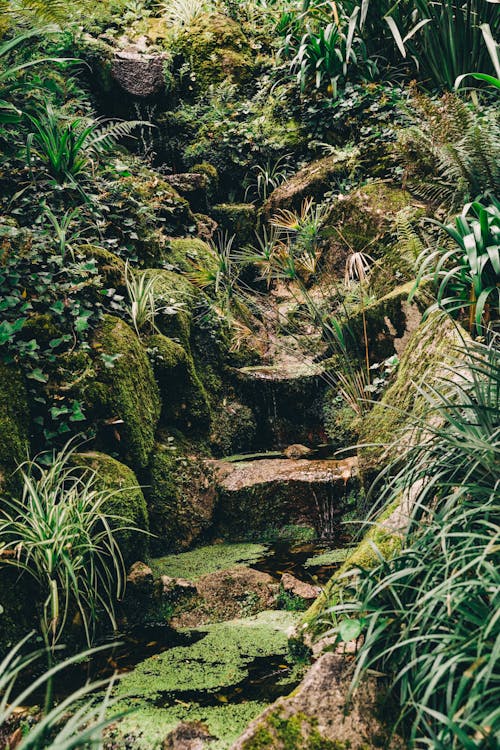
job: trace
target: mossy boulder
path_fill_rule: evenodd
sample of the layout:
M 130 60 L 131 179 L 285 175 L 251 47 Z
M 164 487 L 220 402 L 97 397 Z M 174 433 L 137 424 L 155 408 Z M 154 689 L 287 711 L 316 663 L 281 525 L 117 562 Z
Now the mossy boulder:
M 164 424 L 175 425 L 190 428 L 208 428 L 210 421 L 210 410 L 206 392 L 198 377 L 192 357 L 180 344 L 161 334 L 155 334 L 147 340 L 148 351 L 153 367 L 156 380 L 159 386 L 163 406 L 161 420 Z
M 395 380 L 388 388 L 382 398 L 364 418 L 361 424 L 359 442 L 366 447 L 359 450 L 359 467 L 365 486 L 369 486 L 376 475 L 394 455 L 394 447 L 396 439 L 400 450 L 408 445 L 409 436 L 411 432 L 412 416 L 421 416 L 427 403 L 425 396 L 419 391 L 423 387 L 433 387 L 442 376 L 446 377 L 447 368 L 455 362 L 457 349 L 468 334 L 448 317 L 436 312 L 418 326 L 409 337 L 406 347 L 401 357 Z
M 213 412 L 212 427 L 210 437 L 211 447 L 215 454 L 221 456 L 227 456 L 251 450 L 254 445 L 257 429 L 256 419 L 250 407 L 234 399 L 224 399 Z
M 29 424 L 29 411 L 25 381 L 21 371 L 14 365 L 0 362 L 0 493 L 6 492 L 16 493 L 20 492 L 20 480 L 18 475 L 14 473 L 19 465 L 29 457 L 29 440 L 28 436 Z
M 175 265 L 175 268 L 187 273 L 192 272 L 195 265 L 211 261 L 211 256 L 210 249 L 206 242 L 197 238 L 180 238 L 171 240 L 167 258 L 169 264 Z
M 189 352 L 190 346 L 192 315 L 195 308 L 204 298 L 203 292 L 197 288 L 183 275 L 170 270 L 164 270 L 157 267 L 143 272 L 149 277 L 155 279 L 152 288 L 158 310 L 155 323 L 159 331 L 165 335 L 179 341 L 185 349 Z
M 252 68 L 252 58 L 249 43 L 238 23 L 222 13 L 203 13 L 198 15 L 178 37 L 176 41 L 176 50 L 190 66 L 191 76 L 190 86 L 198 93 L 205 91 L 209 86 L 226 81 L 241 83 L 249 78 Z
M 219 225 L 220 229 L 230 236 L 235 235 L 234 243 L 236 247 L 242 247 L 255 241 L 255 231 L 257 227 L 257 217 L 255 205 L 248 203 L 234 204 L 228 203 L 215 205 L 212 210 L 212 215 Z
M 114 494 L 108 498 L 103 510 L 107 513 L 125 518 L 123 525 L 132 526 L 144 532 L 149 532 L 149 523 L 146 503 L 143 493 L 136 476 L 130 468 L 108 455 L 96 451 L 86 453 L 76 453 L 73 457 L 75 465 L 91 469 L 96 472 L 96 487 L 100 490 L 112 490 Z M 126 565 L 145 558 L 148 551 L 148 536 L 132 529 L 128 529 L 117 533 L 117 540 Z
M 326 245 L 323 262 L 330 271 L 344 272 L 345 259 L 348 252 L 364 252 L 376 260 L 384 259 L 398 242 L 398 215 L 404 212 L 407 221 L 424 213 L 424 204 L 418 202 L 407 192 L 387 182 L 377 181 L 368 184 L 345 195 L 341 195 L 333 202 L 331 210 L 324 224 L 323 233 Z M 398 273 L 397 262 L 392 270 L 396 280 L 406 280 L 407 266 L 412 264 L 416 258 L 400 257 L 400 263 L 402 271 Z M 380 289 L 386 288 L 380 281 Z
M 195 456 L 182 454 L 174 449 L 160 449 L 153 453 L 150 461 L 146 493 L 150 520 L 151 531 L 158 537 L 151 544 L 157 552 L 186 549 L 202 536 L 211 526 L 216 497 L 215 489 L 209 468 Z
M 125 262 L 118 256 L 110 251 L 95 245 L 87 244 L 77 248 L 86 258 L 95 260 L 99 273 L 102 278 L 104 288 L 111 288 L 115 289 L 121 294 L 126 294 L 125 269 Z
M 95 367 L 95 379 L 85 384 L 82 395 L 90 417 L 96 421 L 99 427 L 99 440 L 112 452 L 118 453 L 128 463 L 135 468 L 142 468 L 146 466 L 153 447 L 156 428 L 160 417 L 161 405 L 158 387 L 154 378 L 153 370 L 145 350 L 133 329 L 122 320 L 107 314 L 95 333 L 92 343 Z
M 363 308 L 359 308 L 350 316 L 345 328 L 344 334 L 349 348 L 353 353 L 357 351 L 358 356 L 364 357 L 365 335 L 365 327 L 370 361 L 374 363 L 381 362 L 395 354 L 401 357 L 412 334 L 418 327 L 429 301 L 424 289 L 418 293 L 410 303 L 408 300 L 413 288 L 413 281 L 395 288 L 381 298 Z
M 357 161 L 357 151 L 339 151 L 339 153 L 309 163 L 272 192 L 263 207 L 262 212 L 264 218 L 267 222 L 277 210 L 287 209 L 299 211 L 303 200 L 311 197 L 317 202 L 321 202 L 326 192 L 331 190 L 343 179 L 348 176 L 355 169 Z

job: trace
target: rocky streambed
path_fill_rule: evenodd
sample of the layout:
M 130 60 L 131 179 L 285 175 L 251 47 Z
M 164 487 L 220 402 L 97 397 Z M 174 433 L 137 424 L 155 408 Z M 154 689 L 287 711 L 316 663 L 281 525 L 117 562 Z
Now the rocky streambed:
M 229 748 L 253 719 L 280 697 L 288 695 L 300 682 L 309 663 L 309 654 L 302 648 L 295 649 L 289 639 L 305 609 L 348 553 L 312 538 L 310 529 L 295 527 L 287 530 L 295 539 L 280 539 L 267 543 L 213 544 L 190 551 L 153 560 L 150 566 L 132 571 L 129 589 L 144 613 L 149 606 L 151 624 L 130 629 L 119 648 L 93 665 L 94 675 L 103 677 L 115 669 L 122 674 L 116 693 L 119 710 L 132 711 L 109 736 L 109 747 L 152 748 L 158 747 L 223 749 Z M 196 735 L 198 744 L 183 744 L 186 732 Z

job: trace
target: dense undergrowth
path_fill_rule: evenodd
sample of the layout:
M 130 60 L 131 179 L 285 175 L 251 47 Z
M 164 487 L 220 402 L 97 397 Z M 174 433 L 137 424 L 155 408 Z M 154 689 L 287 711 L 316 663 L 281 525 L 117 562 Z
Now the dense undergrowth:
M 149 526 L 158 552 L 184 549 L 219 532 L 213 477 L 201 459 L 259 449 L 263 416 L 241 384 L 241 376 L 258 366 L 320 372 L 325 392 L 311 406 L 316 432 L 342 450 L 359 440 L 363 487 L 355 486 L 358 517 L 378 495 L 370 520 L 405 497 L 408 529 L 386 557 L 374 544 L 355 571 L 328 590 L 319 620 L 342 640 L 363 637 L 356 659 L 355 683 L 370 669 L 386 674 L 400 714 L 396 727 L 411 748 L 494 748 L 498 739 L 498 578 L 494 565 L 498 552 L 498 330 L 500 311 L 499 117 L 498 112 L 500 17 L 495 3 L 482 0 L 324 2 L 272 0 L 62 2 L 58 0 L 0 1 L 0 250 L 0 564 L 0 647 L 13 649 L 2 664 L 0 714 L 18 748 L 100 747 L 107 718 L 89 702 L 67 720 L 66 707 L 88 695 L 90 688 L 54 708 L 52 690 L 58 641 L 68 639 L 76 649 L 123 614 L 120 600 L 127 565 L 147 554 Z M 443 373 L 442 351 L 426 351 L 421 359 L 441 373 L 429 386 L 403 362 L 412 315 L 434 318 L 437 309 L 453 320 L 466 342 Z M 15 736 L 15 680 L 41 653 L 24 655 L 33 626 L 44 639 L 49 665 L 44 719 L 24 726 L 24 739 Z M 377 449 L 373 420 L 384 425 L 384 405 L 402 430 L 391 461 Z M 22 575 L 28 606 L 10 601 L 11 571 Z M 294 392 L 281 430 L 288 435 L 301 398 Z M 304 604 L 282 590 L 282 606 L 301 610 Z M 365 499 L 372 477 L 382 469 L 375 491 Z M 263 507 L 261 515 L 272 520 L 275 509 Z M 71 448 L 77 434 L 82 454 Z

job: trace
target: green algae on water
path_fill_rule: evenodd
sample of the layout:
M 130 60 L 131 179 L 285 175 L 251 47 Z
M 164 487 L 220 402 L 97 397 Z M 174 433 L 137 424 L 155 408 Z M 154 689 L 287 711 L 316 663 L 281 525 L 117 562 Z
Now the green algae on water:
M 195 580 L 205 575 L 221 570 L 233 568 L 239 565 L 248 565 L 262 558 L 267 553 L 267 545 L 255 543 L 238 543 L 236 544 L 218 544 L 201 547 L 184 553 L 167 555 L 153 560 L 151 566 L 155 575 L 166 575 L 176 578 L 185 578 L 191 580 Z

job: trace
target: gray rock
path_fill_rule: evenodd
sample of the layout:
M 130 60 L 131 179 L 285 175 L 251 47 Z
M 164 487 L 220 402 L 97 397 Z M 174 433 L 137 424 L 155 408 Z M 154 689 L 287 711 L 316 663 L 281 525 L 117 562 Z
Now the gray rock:
M 142 54 L 137 51 L 124 50 L 116 53 L 111 65 L 111 73 L 113 78 L 128 94 L 144 98 L 160 93 L 164 87 L 164 75 L 163 70 L 165 55 Z
M 172 599 L 179 598 L 183 596 L 196 594 L 197 590 L 195 584 L 187 579 L 179 578 L 174 578 L 163 574 L 160 579 L 160 593 L 161 595 Z
M 207 745 L 210 740 L 215 739 L 204 724 L 196 722 L 183 722 L 166 737 L 162 745 L 162 750 L 203 750 Z

